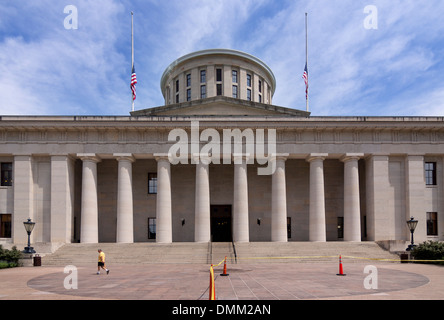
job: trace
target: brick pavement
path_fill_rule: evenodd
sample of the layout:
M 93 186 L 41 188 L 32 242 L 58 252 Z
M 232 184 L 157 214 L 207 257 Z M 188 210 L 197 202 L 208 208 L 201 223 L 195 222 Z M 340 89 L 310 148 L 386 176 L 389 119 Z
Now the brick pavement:
M 300 263 L 288 262 L 228 264 L 229 277 L 221 277 L 223 264 L 215 269 L 216 296 L 218 300 L 298 300 L 302 299 L 369 300 L 412 300 L 427 299 L 440 300 L 444 299 L 444 267 L 431 265 L 372 262 L 374 261 L 348 263 L 344 260 L 344 277 L 337 276 L 338 270 L 338 263 Z M 204 264 L 167 264 L 129 265 L 110 265 L 110 274 L 96 275 L 96 265 L 76 266 L 77 274 L 77 289 L 66 289 L 64 285 L 73 285 L 71 278 L 75 273 L 64 273 L 64 267 L 26 267 L 0 270 L 0 300 L 90 300 L 97 299 L 130 300 L 186 300 L 191 301 L 208 300 L 209 266 Z M 364 282 L 369 274 L 363 273 L 366 265 L 375 265 L 378 277 L 378 289 L 365 289 Z

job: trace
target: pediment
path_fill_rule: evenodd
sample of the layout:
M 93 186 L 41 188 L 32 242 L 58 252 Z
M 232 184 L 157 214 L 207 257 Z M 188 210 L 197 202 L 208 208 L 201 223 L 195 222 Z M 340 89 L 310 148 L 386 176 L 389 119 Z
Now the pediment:
M 265 116 L 298 117 L 307 117 L 311 114 L 304 111 L 259 103 L 237 99 L 220 96 L 218 97 L 208 98 L 189 102 L 170 105 L 152 108 L 131 112 L 131 116 Z

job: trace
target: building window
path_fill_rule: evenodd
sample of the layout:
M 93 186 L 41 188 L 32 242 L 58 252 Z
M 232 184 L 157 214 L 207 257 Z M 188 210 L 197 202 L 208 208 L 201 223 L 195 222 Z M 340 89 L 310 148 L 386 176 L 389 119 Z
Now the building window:
M 262 95 L 260 95 L 258 96 L 259 102 L 260 103 L 262 103 Z
M 425 165 L 425 175 L 426 185 L 436 185 L 436 162 L 426 162 Z
M 344 218 L 342 217 L 337 217 L 337 235 L 338 239 L 342 239 L 344 236 L 344 231 L 343 233 L 344 227 Z
M 232 82 L 234 83 L 238 83 L 238 74 L 236 70 L 232 70 Z
M 157 194 L 157 173 L 149 173 L 148 176 L 148 194 Z
M 216 80 L 217 82 L 221 82 L 222 80 L 222 69 L 218 69 L 220 68 L 216 69 Z
M 206 70 L 201 70 L 200 75 L 200 82 L 202 83 L 206 83 Z
M 201 88 L 201 99 L 207 98 L 206 97 L 206 85 L 202 85 Z
M 247 100 L 250 101 L 251 101 L 251 89 L 247 89 Z
M 11 214 L 0 214 L 0 238 L 11 238 Z
M 187 80 L 187 87 L 190 87 L 191 85 L 191 74 L 187 74 L 186 78 L 187 78 L 186 82 Z
M 249 74 L 247 74 L 247 87 L 251 87 L 251 75 Z
M 427 212 L 427 235 L 430 236 L 437 236 L 438 234 L 438 227 L 437 216 L 437 212 Z
M 237 98 L 238 96 L 238 87 L 235 85 L 233 85 L 232 90 L 232 94 L 233 98 Z
M 259 93 L 262 93 L 262 82 L 260 79 L 258 82 L 258 89 Z
M 12 168 L 12 163 L 1 163 L 1 186 L 12 186 L 13 177 L 12 174 L 13 173 Z
M 175 84 L 176 90 L 175 89 L 176 93 L 176 103 L 179 103 L 179 80 L 176 80 Z
M 290 239 L 291 239 L 291 217 L 287 217 L 287 238 Z
M 187 89 L 187 101 L 191 101 L 191 89 Z
M 148 239 L 156 239 L 156 218 L 148 218 Z
M 218 84 L 216 85 L 217 91 L 217 96 L 221 96 L 222 94 L 222 84 Z

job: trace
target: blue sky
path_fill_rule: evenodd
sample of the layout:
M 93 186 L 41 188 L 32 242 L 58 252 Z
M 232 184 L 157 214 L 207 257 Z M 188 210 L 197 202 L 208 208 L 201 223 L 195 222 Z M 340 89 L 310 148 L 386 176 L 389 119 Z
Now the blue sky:
M 274 105 L 305 110 L 305 89 L 302 75 L 305 64 L 305 11 L 309 16 L 309 46 L 310 110 L 313 116 L 444 116 L 444 0 L 410 0 L 371 1 L 349 0 L 336 1 L 326 0 L 301 1 L 297 0 L 120 0 L 18 0 L 14 1 L 0 0 L 0 115 L 128 115 L 131 110 L 130 74 L 131 70 L 131 11 L 134 12 L 135 36 L 135 62 L 138 80 L 136 110 L 164 105 L 159 83 L 163 71 L 174 60 L 193 51 L 214 48 L 225 48 L 243 51 L 254 55 L 270 66 L 277 78 L 277 87 L 273 100 Z M 76 6 L 78 14 L 78 29 L 66 29 L 64 23 L 69 14 L 63 11 L 68 5 Z M 377 29 L 367 29 L 364 24 L 370 13 L 363 10 L 370 4 L 377 9 Z

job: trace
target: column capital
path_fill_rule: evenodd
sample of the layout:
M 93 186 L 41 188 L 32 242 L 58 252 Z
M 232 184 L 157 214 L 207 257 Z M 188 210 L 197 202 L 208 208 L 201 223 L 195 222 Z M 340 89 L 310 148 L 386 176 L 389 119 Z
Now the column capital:
M 389 154 L 381 154 L 375 153 L 377 154 L 370 154 L 364 158 L 367 160 L 382 161 L 388 161 L 389 159 Z
M 362 153 L 346 153 L 340 157 L 340 161 L 345 162 L 352 160 L 358 160 L 364 157 L 364 154 Z
M 126 161 L 135 162 L 135 160 L 134 156 L 130 153 L 114 153 L 113 155 L 116 159 L 118 161 Z
M 250 159 L 250 154 L 248 153 L 233 153 L 233 156 L 234 164 L 241 164 L 248 163 L 248 162 Z
M 79 158 L 83 161 L 89 161 L 97 163 L 101 161 L 101 158 L 94 153 L 78 153 L 77 156 Z
M 209 165 L 211 162 L 212 161 L 211 158 L 212 155 L 208 156 L 208 155 L 201 156 L 203 155 L 200 153 L 195 153 L 191 154 L 191 159 L 193 160 L 192 164 L 198 164 Z
M 159 162 L 160 161 L 168 161 L 169 163 L 169 158 L 170 154 L 168 153 L 158 153 L 154 154 L 154 156 L 155 160 Z
M 272 154 L 272 159 L 276 159 L 276 161 L 286 161 L 288 158 L 289 157 L 289 153 L 275 153 L 277 154 Z
M 72 161 L 76 159 L 71 155 L 69 154 L 50 154 L 50 157 L 52 161 L 61 161 L 70 160 Z
M 24 161 L 28 160 L 32 158 L 32 155 L 30 154 L 15 154 L 13 156 L 15 161 L 16 160 L 20 160 L 18 161 L 23 160 L 21 161 L 26 160 Z
M 311 153 L 304 159 L 308 162 L 310 162 L 316 160 L 321 160 L 321 161 L 325 160 L 326 157 L 328 157 L 328 153 Z
M 408 160 L 416 160 L 420 161 L 424 160 L 424 154 L 408 154 L 404 157 Z
M 256 160 L 257 158 L 258 162 L 261 161 L 265 162 L 268 161 L 273 161 L 278 160 L 285 161 L 288 159 L 289 155 L 289 153 L 272 153 L 272 154 L 260 156 L 256 156 Z

